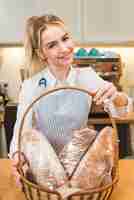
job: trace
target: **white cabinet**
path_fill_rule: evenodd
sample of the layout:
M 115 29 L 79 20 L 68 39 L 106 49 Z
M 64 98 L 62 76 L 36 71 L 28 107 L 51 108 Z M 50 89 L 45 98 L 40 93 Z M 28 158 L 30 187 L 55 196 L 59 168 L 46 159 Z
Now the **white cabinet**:
M 91 42 L 115 42 L 134 40 L 134 28 L 133 24 L 134 14 L 133 10 L 134 6 L 134 0 L 87 0 L 25 0 L 22 1 L 18 0 L 0 0 L 0 43 L 6 43 L 21 42 L 23 39 L 24 32 L 26 20 L 29 16 L 36 15 L 41 15 L 47 12 L 55 13 L 63 18 L 69 27 L 73 35 L 74 39 L 78 42 L 84 43 Z
M 134 14 L 133 10 L 134 6 L 134 1 L 132 0 L 123 0 L 125 1 L 119 0 L 113 0 L 107 1 L 109 0 L 103 0 L 99 1 L 97 0 L 93 0 L 92 2 L 88 0 L 84 0 L 83 3 L 84 3 L 83 8 L 83 18 L 82 20 L 84 24 L 83 27 L 83 41 L 86 42 L 116 42 L 133 41 L 134 39 L 134 26 L 132 25 L 132 21 L 134 17 Z
M 69 28 L 72 32 L 73 36 L 74 37 L 76 41 L 81 41 L 81 5 L 80 7 L 81 0 L 66 0 L 68 1 L 62 0 L 25 0 L 21 1 L 15 0 L 10 1 L 8 0 L 0 0 L 0 28 L 1 26 L 0 35 L 0 43 L 6 43 L 21 42 L 23 39 L 24 32 L 26 20 L 29 16 L 36 15 L 40 15 L 44 14 L 48 12 L 50 13 L 54 13 L 63 18 L 69 27 Z
M 101 1 L 95 0 L 91 2 L 92 1 L 85 0 L 84 3 L 83 9 L 84 9 L 83 21 L 84 25 L 83 24 L 84 32 L 84 40 L 85 42 L 94 41 L 104 41 L 109 35 L 110 30 L 109 27 L 110 27 L 109 23 L 111 20 L 111 10 L 109 14 L 109 12 L 107 8 L 108 7 L 110 6 L 112 1 L 108 1 L 102 0 Z

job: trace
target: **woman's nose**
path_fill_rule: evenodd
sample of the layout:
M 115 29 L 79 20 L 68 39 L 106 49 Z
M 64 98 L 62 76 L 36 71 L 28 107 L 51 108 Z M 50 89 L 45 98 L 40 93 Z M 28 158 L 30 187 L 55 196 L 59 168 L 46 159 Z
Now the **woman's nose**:
M 68 50 L 68 48 L 66 44 L 62 43 L 59 44 L 59 49 L 63 52 Z

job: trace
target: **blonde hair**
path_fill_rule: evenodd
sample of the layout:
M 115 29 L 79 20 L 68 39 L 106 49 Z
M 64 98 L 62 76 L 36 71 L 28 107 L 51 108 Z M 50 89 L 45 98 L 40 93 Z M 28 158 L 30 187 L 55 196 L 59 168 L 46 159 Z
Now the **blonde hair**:
M 27 70 L 28 70 L 30 76 L 31 76 L 37 73 L 43 69 L 44 67 L 45 69 L 46 62 L 40 58 L 37 52 L 37 51 L 41 51 L 41 35 L 43 31 L 47 29 L 47 25 L 55 24 L 60 25 L 64 25 L 64 24 L 63 20 L 58 17 L 54 15 L 46 14 L 48 15 L 38 16 L 34 16 L 30 17 L 27 21 L 25 35 L 24 45 L 25 49 L 26 61 Z

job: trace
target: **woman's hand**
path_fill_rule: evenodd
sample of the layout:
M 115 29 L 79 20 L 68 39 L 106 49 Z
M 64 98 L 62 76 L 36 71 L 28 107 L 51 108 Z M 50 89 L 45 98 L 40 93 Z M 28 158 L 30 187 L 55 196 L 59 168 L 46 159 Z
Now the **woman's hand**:
M 22 189 L 22 184 L 20 179 L 20 175 L 18 170 L 19 162 L 19 154 L 17 151 L 13 156 L 11 160 L 12 162 L 12 173 L 14 176 L 16 181 L 16 185 L 21 189 Z M 23 168 L 24 177 L 27 173 L 29 168 L 29 165 L 23 153 L 20 154 L 20 158 L 22 165 L 22 170 Z
M 117 94 L 117 90 L 115 86 L 114 87 L 113 83 L 109 82 L 105 82 L 107 83 L 103 86 L 105 87 L 100 88 L 97 92 L 93 99 L 94 102 L 98 105 L 100 105 L 104 103 L 105 101 L 106 100 L 110 98 L 114 98 Z

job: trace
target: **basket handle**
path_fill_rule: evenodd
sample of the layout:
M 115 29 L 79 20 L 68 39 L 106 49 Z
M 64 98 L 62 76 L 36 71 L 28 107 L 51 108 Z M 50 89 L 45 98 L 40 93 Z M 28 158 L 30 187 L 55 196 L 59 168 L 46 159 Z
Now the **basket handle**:
M 53 89 L 48 90 L 43 93 L 38 97 L 33 100 L 33 101 L 27 108 L 23 115 L 22 119 L 20 123 L 20 126 L 18 132 L 18 156 L 20 168 L 22 167 L 22 163 L 20 162 L 21 158 L 20 159 L 21 155 L 21 137 L 24 124 L 25 120 L 26 117 L 28 113 L 36 102 L 38 102 L 41 98 L 57 91 L 62 90 L 75 90 L 83 92 L 88 94 L 88 95 L 93 97 L 94 95 L 95 97 L 95 93 L 93 93 L 87 90 L 87 89 L 71 86 L 64 86 L 60 87 L 57 87 Z M 109 110 L 108 113 L 108 114 L 111 121 L 111 123 L 116 132 L 117 135 L 117 129 L 115 121 L 114 117 L 113 119 Z

